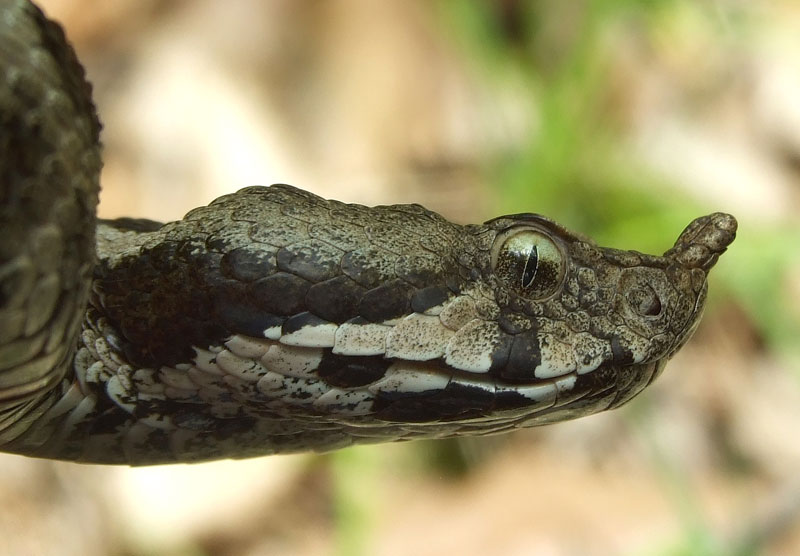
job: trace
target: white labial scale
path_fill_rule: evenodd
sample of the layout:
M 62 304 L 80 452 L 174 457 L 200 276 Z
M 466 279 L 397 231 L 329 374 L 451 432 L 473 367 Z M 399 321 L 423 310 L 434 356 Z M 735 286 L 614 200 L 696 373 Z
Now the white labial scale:
M 292 405 L 310 406 L 318 398 L 331 389 L 327 384 L 319 380 L 310 380 L 284 376 L 277 373 L 269 372 L 261 378 L 257 384 L 257 389 L 262 393 L 273 398 L 281 404 Z
M 177 389 L 186 390 L 196 390 L 197 388 L 196 384 L 192 382 L 188 375 L 187 370 L 180 370 L 169 367 L 163 366 L 159 369 L 159 377 L 161 381 L 165 386 Z
M 310 405 L 319 397 L 331 389 L 325 382 L 317 380 L 315 381 L 296 379 L 288 381 L 287 388 L 286 388 L 288 395 L 293 402 L 302 405 Z
M 169 430 L 175 428 L 175 427 L 170 416 L 158 413 L 151 413 L 137 418 L 137 423 L 141 423 L 156 429 Z M 147 398 L 143 398 L 142 401 L 147 401 Z
M 634 364 L 642 363 L 646 357 L 648 349 L 648 341 L 643 337 L 638 335 L 626 327 L 621 327 L 618 331 L 620 339 L 620 343 L 628 348 L 631 352 Z
M 262 357 L 260 361 L 264 368 L 271 372 L 286 376 L 302 378 L 316 377 L 316 371 L 322 359 L 323 352 L 322 348 L 308 348 L 275 344 Z
M 79 424 L 86 421 L 94 410 L 96 406 L 96 398 L 93 396 L 89 396 L 83 398 L 79 404 L 71 411 L 62 428 L 62 432 L 66 437 Z
M 574 387 L 577 379 L 577 374 L 573 373 L 569 375 L 558 379 L 554 382 L 559 394 L 566 393 L 570 392 Z
M 84 328 L 81 332 L 80 341 L 85 347 L 91 351 L 94 360 L 100 359 L 99 358 L 95 350 L 95 342 L 98 336 L 92 329 L 88 328 Z
M 282 326 L 274 326 L 264 330 L 263 333 L 264 337 L 269 340 L 277 340 L 281 337 L 282 331 Z
M 386 351 L 386 338 L 393 327 L 382 324 L 372 323 L 361 324 L 345 323 L 339 326 L 336 332 L 332 351 L 334 354 L 360 356 L 380 355 Z
M 264 370 L 264 372 L 253 379 L 252 377 L 245 379 L 235 375 L 229 375 L 225 377 L 225 381 L 228 387 L 233 399 L 237 400 L 237 403 L 252 399 L 258 396 L 259 391 L 257 385 L 257 380 L 269 371 Z
M 500 337 L 499 329 L 497 323 L 475 319 L 459 329 L 450 340 L 445 350 L 445 362 L 452 367 L 469 372 L 482 373 L 488 372 L 491 365 L 491 355 Z
M 89 393 L 89 389 L 87 387 L 87 376 L 89 368 L 94 364 L 94 360 L 89 350 L 84 347 L 80 347 L 77 351 L 73 361 L 73 368 L 77 382 L 82 392 L 85 395 Z
M 258 390 L 266 394 L 271 395 L 283 389 L 286 378 L 284 375 L 279 373 L 270 371 L 261 377 L 258 382 L 257 385 Z
M 443 325 L 452 330 L 457 331 L 472 321 L 478 318 L 478 315 L 474 300 L 467 295 L 461 295 L 448 302 L 439 314 L 439 318 Z
M 128 394 L 135 397 L 136 393 L 135 385 L 133 380 L 134 370 L 130 365 L 123 365 L 116 368 L 115 376 Z
M 451 378 L 450 383 L 456 385 L 480 389 L 492 395 L 496 394 L 497 388 L 496 381 L 493 379 L 485 380 L 486 377 L 482 375 L 476 375 L 475 378 L 460 376 Z
M 198 393 L 202 393 L 213 397 L 226 392 L 227 390 L 224 380 L 225 374 L 220 371 L 219 374 L 207 372 L 199 368 L 192 368 L 187 371 L 188 378 L 197 386 Z
M 263 356 L 275 342 L 267 339 L 257 338 L 241 335 L 234 335 L 223 343 L 228 350 L 240 357 L 256 360 Z
M 435 359 L 443 356 L 449 340 L 455 333 L 443 325 L 438 316 L 431 316 L 415 313 L 403 319 L 390 331 L 386 339 L 386 357 L 415 361 Z
M 539 345 L 541 357 L 541 363 L 534 369 L 534 377 L 545 380 L 561 376 L 575 371 L 577 366 L 574 355 L 573 346 L 559 341 L 550 335 L 543 335 L 539 337 Z
M 431 307 L 425 310 L 423 314 L 430 316 L 439 316 L 447 305 L 447 302 L 439 305 Z
M 135 412 L 137 398 L 128 375 L 124 372 L 119 372 L 108 379 L 105 384 L 105 390 L 108 398 L 120 407 L 129 413 Z
M 304 347 L 323 348 L 334 347 L 335 335 L 338 325 L 333 323 L 312 326 L 305 326 L 294 332 L 280 336 L 279 341 L 284 345 Z
M 94 386 L 101 385 L 111 376 L 102 361 L 96 361 L 87 368 L 84 377 L 84 386 Z
M 353 416 L 366 415 L 372 411 L 372 403 L 374 399 L 373 395 L 367 390 L 345 390 L 338 388 L 332 388 L 317 398 L 313 403 L 313 407 L 319 410 L 340 415 Z
M 380 391 L 389 392 L 420 392 L 445 388 L 450 381 L 449 377 L 442 374 L 426 370 L 421 366 L 403 362 L 399 362 L 390 365 L 381 379 L 369 385 L 367 389 L 375 395 Z
M 109 345 L 105 338 L 101 337 L 97 337 L 94 342 L 95 348 L 95 352 L 100 360 L 109 368 L 116 368 L 123 364 L 119 357 Z
M 219 376 L 221 376 L 225 373 L 216 365 L 216 356 L 218 352 L 195 347 L 193 347 L 196 353 L 194 360 L 194 365 L 197 370 L 207 373 Z
M 555 402 L 558 392 L 558 388 L 554 382 L 546 382 L 541 384 L 531 385 L 522 385 L 511 387 L 497 386 L 496 390 L 498 393 L 503 392 L 514 392 L 536 402 L 541 403 Z
M 609 343 L 605 340 L 599 339 L 588 333 L 581 333 L 576 335 L 573 344 L 573 349 L 577 367 L 576 368 L 578 374 L 585 374 L 596 369 L 605 361 L 611 358 L 611 349 Z
M 217 366 L 228 374 L 249 382 L 256 382 L 268 371 L 261 364 L 251 359 L 241 357 L 228 350 L 224 350 L 216 355 L 216 362 Z
M 155 396 L 162 395 L 164 390 L 164 385 L 161 380 L 161 373 L 149 368 L 141 368 L 133 371 L 131 377 L 136 389 L 140 394 L 144 393 Z

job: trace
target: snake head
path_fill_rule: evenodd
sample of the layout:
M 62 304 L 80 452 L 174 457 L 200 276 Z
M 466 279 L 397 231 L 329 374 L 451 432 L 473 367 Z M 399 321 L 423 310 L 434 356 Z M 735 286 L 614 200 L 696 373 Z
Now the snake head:
M 544 384 L 555 380 L 562 398 L 578 400 L 563 403 L 561 409 L 553 409 L 553 420 L 566 419 L 571 411 L 578 415 L 620 405 L 635 396 L 659 374 L 668 359 L 688 340 L 700 320 L 706 297 L 708 272 L 735 237 L 737 222 L 731 215 L 717 213 L 695 219 L 662 257 L 601 247 L 541 216 L 530 214 L 513 215 L 486 222 L 495 233 L 490 259 L 491 273 L 487 276 L 499 308 L 496 319 L 502 332 L 511 336 L 511 341 L 497 342 L 490 371 L 501 384 Z
M 127 415 L 145 415 L 156 439 L 166 415 L 187 440 L 172 454 L 162 455 L 160 441 L 147 442 L 137 460 L 204 459 L 226 453 L 247 454 L 333 449 L 354 443 L 490 433 L 578 418 L 623 404 L 649 385 L 697 326 L 705 299 L 707 273 L 735 236 L 736 221 L 720 213 L 695 220 L 662 257 L 603 247 L 539 215 L 523 214 L 500 217 L 481 225 L 459 226 L 418 205 L 367 207 L 328 201 L 286 185 L 248 188 L 191 212 L 185 219 L 147 232 L 100 227 L 111 241 L 100 242 L 85 349 L 115 349 L 127 357 L 125 369 L 143 369 L 170 385 L 158 400 L 149 385 L 114 375 L 104 387 L 109 399 Z M 183 410 L 183 394 L 171 385 L 196 393 Z

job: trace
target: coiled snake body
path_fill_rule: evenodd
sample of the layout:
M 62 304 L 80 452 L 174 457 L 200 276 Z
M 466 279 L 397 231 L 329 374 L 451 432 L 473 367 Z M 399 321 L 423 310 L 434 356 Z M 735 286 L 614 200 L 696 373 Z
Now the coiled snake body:
M 707 273 L 735 237 L 736 220 L 720 212 L 694 220 L 662 257 L 602 248 L 533 213 L 504 216 L 479 225 L 457 226 L 418 205 L 367 207 L 328 201 L 286 185 L 246 188 L 165 225 L 147 221 L 96 222 L 94 213 L 99 187 L 99 125 L 82 70 L 60 28 L 25 0 L 4 0 L 0 17 L 1 218 L 0 259 L 0 446 L 11 453 L 89 462 L 141 464 L 201 460 L 307 450 L 329 450 L 357 443 L 494 433 L 579 417 L 621 405 L 651 383 L 696 327 L 706 297 Z

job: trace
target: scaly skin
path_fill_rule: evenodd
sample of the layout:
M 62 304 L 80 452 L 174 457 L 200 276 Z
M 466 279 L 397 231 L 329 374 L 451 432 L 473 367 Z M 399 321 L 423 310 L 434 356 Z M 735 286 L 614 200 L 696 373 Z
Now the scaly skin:
M 6 134 L 2 161 L 4 230 L 10 231 L 0 242 L 3 327 L 0 331 L 0 442 L 4 450 L 36 456 L 99 463 L 151 464 L 338 448 L 358 443 L 495 433 L 579 417 L 621 405 L 648 386 L 698 325 L 706 295 L 707 273 L 735 237 L 736 219 L 720 212 L 694 220 L 663 257 L 600 247 L 533 213 L 505 216 L 480 225 L 459 226 L 418 205 L 367 207 L 325 200 L 287 185 L 248 188 L 219 199 L 173 223 L 121 220 L 97 225 L 97 262 L 89 278 L 99 162 L 96 117 L 80 67 L 57 29 L 26 1 L 4 3 L 0 31 L 4 79 L 0 97 Z

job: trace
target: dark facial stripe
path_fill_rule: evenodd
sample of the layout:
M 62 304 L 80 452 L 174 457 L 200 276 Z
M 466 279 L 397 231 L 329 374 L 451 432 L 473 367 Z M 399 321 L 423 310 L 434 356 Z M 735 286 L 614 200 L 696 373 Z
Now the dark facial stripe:
M 307 326 L 311 327 L 320 325 L 329 324 L 329 322 L 324 320 L 309 312 L 303 312 L 289 317 L 284 323 L 282 327 L 282 334 L 287 335 L 298 331 Z
M 369 291 L 363 296 L 359 305 L 359 314 L 372 322 L 384 322 L 410 313 L 410 300 L 414 290 L 413 286 L 401 280 L 396 279 Z
M 432 286 L 416 291 L 411 299 L 411 306 L 412 310 L 418 313 L 422 313 L 431 308 L 442 304 L 450 297 L 451 293 L 447 287 L 441 286 Z
M 505 381 L 518 383 L 531 382 L 534 378 L 534 373 L 537 366 L 541 364 L 541 355 L 538 337 L 535 330 L 528 330 L 510 337 L 512 341 L 501 346 L 507 351 L 505 366 L 491 369 L 491 373 Z
M 347 276 L 343 275 L 315 285 L 309 289 L 305 298 L 308 310 L 321 317 L 331 322 L 342 323 L 357 315 L 359 303 L 367 290 Z
M 317 375 L 331 385 L 344 388 L 352 388 L 369 384 L 383 377 L 387 369 L 392 362 L 380 356 L 345 356 L 334 354 L 327 348 L 317 369 Z
M 631 350 L 622 345 L 619 336 L 614 335 L 610 337 L 610 342 L 612 353 L 612 359 L 615 364 L 624 365 L 630 365 L 635 361 Z
M 376 418 L 387 421 L 410 422 L 432 422 L 479 417 L 487 414 L 494 404 L 494 395 L 482 388 L 451 382 L 445 389 L 414 393 L 394 392 L 380 392 L 373 405 Z

